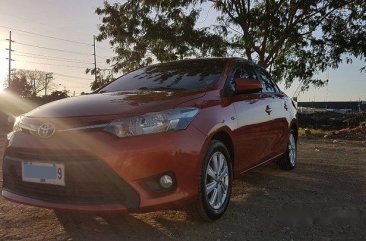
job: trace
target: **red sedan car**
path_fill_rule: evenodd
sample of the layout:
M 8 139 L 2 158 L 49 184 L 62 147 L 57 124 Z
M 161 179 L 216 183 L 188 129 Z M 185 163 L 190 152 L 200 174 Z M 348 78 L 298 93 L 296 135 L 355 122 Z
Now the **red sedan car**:
M 184 60 L 154 65 L 142 68 L 124 75 L 92 94 L 64 99 L 44 105 L 18 118 L 9 137 L 3 161 L 3 185 L 2 194 L 6 199 L 21 203 L 58 210 L 93 212 L 136 212 L 187 207 L 191 207 L 192 213 L 205 220 L 215 220 L 223 215 L 229 204 L 233 179 L 258 166 L 270 161 L 276 161 L 281 169 L 292 170 L 296 164 L 297 119 L 295 104 L 278 87 L 264 69 L 248 61 L 238 58 L 211 58 Z

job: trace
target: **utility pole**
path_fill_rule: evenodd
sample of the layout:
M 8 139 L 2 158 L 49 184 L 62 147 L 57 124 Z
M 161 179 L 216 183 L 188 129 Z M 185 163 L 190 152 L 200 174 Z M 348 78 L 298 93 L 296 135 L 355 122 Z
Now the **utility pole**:
M 49 84 L 50 80 L 51 82 L 52 77 L 52 73 L 46 73 L 45 82 L 45 87 L 44 85 L 45 89 L 44 87 L 45 91 L 45 96 L 47 96 L 47 91 Z
M 8 59 L 9 63 L 8 64 L 8 87 L 10 87 L 11 77 L 11 62 L 14 61 L 11 57 L 11 54 L 13 50 L 12 49 L 12 42 L 15 42 L 12 39 L 11 31 L 9 31 L 9 39 L 5 39 L 9 41 L 9 48 L 5 49 L 9 51 L 8 58 L 5 59 Z
M 93 53 L 94 57 L 94 70 L 95 80 L 95 84 L 97 81 L 97 74 L 96 70 L 97 72 L 96 57 L 96 39 L 94 34 L 93 39 L 94 55 Z

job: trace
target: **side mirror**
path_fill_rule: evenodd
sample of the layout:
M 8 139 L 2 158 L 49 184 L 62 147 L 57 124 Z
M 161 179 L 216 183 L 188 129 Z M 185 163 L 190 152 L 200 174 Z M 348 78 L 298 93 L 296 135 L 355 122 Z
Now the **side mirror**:
M 262 90 L 262 85 L 260 81 L 255 79 L 249 78 L 237 78 L 239 79 L 235 79 L 234 84 L 235 82 L 235 93 L 239 94 L 248 93 L 253 93 L 258 92 Z

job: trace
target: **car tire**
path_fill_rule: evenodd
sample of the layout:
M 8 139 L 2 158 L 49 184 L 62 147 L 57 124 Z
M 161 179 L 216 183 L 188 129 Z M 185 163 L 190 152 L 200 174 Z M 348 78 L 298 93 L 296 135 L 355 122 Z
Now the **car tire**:
M 278 166 L 283 170 L 292 170 L 295 168 L 297 161 L 297 141 L 294 130 L 291 130 L 289 134 L 289 138 L 286 151 L 282 158 L 278 161 Z
M 199 192 L 198 198 L 189 209 L 190 216 L 201 221 L 213 221 L 219 219 L 225 212 L 228 206 L 230 200 L 233 176 L 232 171 L 232 161 L 228 149 L 221 141 L 213 140 L 209 145 L 203 161 L 200 175 Z

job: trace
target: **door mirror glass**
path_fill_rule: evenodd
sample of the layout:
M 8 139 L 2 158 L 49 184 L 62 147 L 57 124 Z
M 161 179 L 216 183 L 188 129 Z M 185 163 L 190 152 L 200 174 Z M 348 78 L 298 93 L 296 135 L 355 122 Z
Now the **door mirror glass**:
M 254 93 L 258 92 L 262 90 L 262 85 L 260 81 L 255 79 L 249 78 L 238 78 L 234 80 L 235 86 L 235 93 L 239 94 L 250 93 Z

